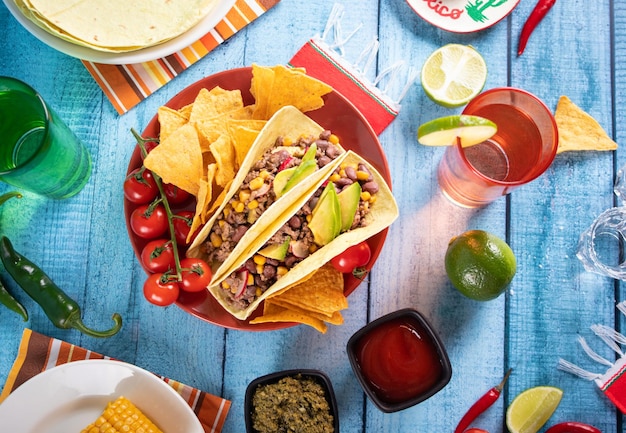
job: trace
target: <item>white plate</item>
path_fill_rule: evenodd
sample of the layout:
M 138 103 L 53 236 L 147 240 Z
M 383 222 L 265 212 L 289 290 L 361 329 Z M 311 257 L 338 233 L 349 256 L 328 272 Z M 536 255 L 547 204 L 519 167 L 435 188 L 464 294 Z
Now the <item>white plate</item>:
M 410 7 L 422 18 L 433 25 L 445 30 L 457 33 L 469 33 L 479 31 L 494 25 L 507 16 L 518 4 L 520 0 L 505 0 L 505 3 L 497 6 L 490 5 L 490 2 L 475 0 L 406 0 Z
M 100 51 L 78 45 L 62 39 L 42 29 L 26 17 L 17 6 L 13 0 L 3 0 L 10 12 L 22 26 L 42 42 L 63 53 L 77 58 L 98 63 L 111 64 L 130 64 L 144 62 L 161 58 L 181 50 L 199 40 L 219 23 L 233 6 L 236 0 L 220 0 L 203 20 L 186 32 L 175 38 L 157 45 L 133 51 L 122 53 L 112 53 Z
M 47 370 L 33 377 L 12 392 L 0 406 L 0 425 L 3 432 L 20 433 L 78 433 L 100 415 L 107 403 L 123 395 L 133 403 L 165 433 L 204 433 L 202 426 L 186 401 L 170 386 L 153 374 L 130 364 L 111 360 L 86 360 L 72 362 Z

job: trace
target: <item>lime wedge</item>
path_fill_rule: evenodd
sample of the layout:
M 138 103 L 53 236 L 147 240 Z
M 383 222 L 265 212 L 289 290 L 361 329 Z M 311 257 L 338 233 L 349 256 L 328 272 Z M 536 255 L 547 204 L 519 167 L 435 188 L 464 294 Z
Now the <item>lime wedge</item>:
M 487 66 L 482 56 L 473 47 L 459 44 L 448 44 L 434 51 L 426 60 L 422 68 L 421 77 L 421 83 L 426 94 L 436 103 L 449 108 L 458 107 L 464 105 L 477 95 L 485 85 L 487 74 Z
M 549 386 L 540 386 L 526 389 L 516 397 L 509 406 L 506 413 L 506 421 L 507 427 L 510 433 L 537 433 L 548 420 L 555 411 L 561 400 L 563 392 L 561 389 Z
M 461 140 L 462 147 L 466 147 L 478 144 L 492 137 L 497 131 L 497 127 L 495 123 L 487 119 L 478 116 L 466 115 L 453 115 L 435 119 L 427 122 L 419 126 L 417 136 L 418 142 L 424 145 L 431 146 L 446 146 L 455 144 L 458 136 Z

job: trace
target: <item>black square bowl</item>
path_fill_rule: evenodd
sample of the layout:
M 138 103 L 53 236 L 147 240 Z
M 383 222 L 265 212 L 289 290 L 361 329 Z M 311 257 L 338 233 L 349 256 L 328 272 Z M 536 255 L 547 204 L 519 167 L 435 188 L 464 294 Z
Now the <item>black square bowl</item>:
M 246 433 L 257 433 L 253 426 L 252 413 L 253 415 L 253 397 L 258 386 L 263 385 L 273 384 L 278 382 L 285 377 L 295 377 L 299 376 L 305 379 L 312 379 L 323 388 L 325 397 L 328 403 L 333 420 L 334 433 L 339 433 L 339 420 L 336 397 L 330 380 L 328 376 L 320 370 L 308 369 L 294 369 L 290 370 L 286 370 L 273 373 L 257 378 L 250 382 L 246 390 L 244 402 Z
M 356 332 L 347 342 L 347 352 L 351 366 L 363 390 L 381 411 L 389 413 L 399 411 L 415 405 L 429 398 L 446 386 L 452 375 L 452 370 L 447 353 L 440 339 L 429 323 L 418 311 L 409 308 L 392 312 L 373 321 Z

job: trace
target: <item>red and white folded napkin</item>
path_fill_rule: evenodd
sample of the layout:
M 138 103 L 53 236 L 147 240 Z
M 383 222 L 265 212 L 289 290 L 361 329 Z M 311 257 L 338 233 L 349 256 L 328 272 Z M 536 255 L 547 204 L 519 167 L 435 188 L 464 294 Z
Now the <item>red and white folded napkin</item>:
M 58 339 L 52 338 L 28 329 L 24 329 L 17 356 L 11 369 L 4 387 L 0 396 L 0 403 L 9 396 L 9 394 L 25 382 L 36 375 L 50 368 L 73 361 L 89 359 L 111 359 L 111 358 Z M 231 405 L 230 401 L 168 378 L 159 376 L 183 397 L 197 416 L 206 433 L 220 433 Z
M 605 373 L 588 371 L 570 362 L 563 359 L 559 359 L 558 368 L 562 370 L 588 380 L 593 381 L 598 387 L 615 405 L 622 413 L 626 414 L 626 354 L 619 345 L 626 346 L 626 336 L 617 332 L 611 327 L 599 324 L 595 324 L 590 327 L 593 333 L 620 356 L 616 361 L 612 362 L 596 353 L 588 344 L 582 336 L 579 336 L 578 341 L 585 353 L 594 361 L 607 367 Z M 626 301 L 622 301 L 616 307 L 626 316 Z

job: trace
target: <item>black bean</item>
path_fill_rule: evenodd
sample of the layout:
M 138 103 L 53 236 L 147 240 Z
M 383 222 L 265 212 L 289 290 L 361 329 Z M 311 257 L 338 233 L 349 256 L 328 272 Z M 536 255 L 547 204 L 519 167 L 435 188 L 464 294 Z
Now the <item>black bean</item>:
M 324 140 L 328 140 L 332 134 L 330 130 L 325 130 L 320 133 L 319 137 Z
M 239 240 L 243 237 L 246 232 L 248 228 L 245 226 L 241 225 L 237 227 L 236 227 L 231 238 L 233 242 L 239 242 Z
M 290 227 L 294 229 L 298 229 L 301 227 L 302 223 L 299 217 L 294 215 L 294 216 L 291 217 L 288 223 Z
M 322 151 L 326 151 L 330 144 L 330 142 L 326 140 L 319 139 L 315 141 L 316 144 L 318 149 Z
M 355 182 L 351 179 L 346 177 L 343 177 L 334 182 L 338 187 L 342 188 Z
M 276 268 L 273 266 L 267 265 L 266 263 L 263 268 L 263 275 L 266 279 L 270 279 L 275 277 L 276 275 Z

